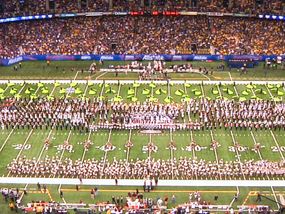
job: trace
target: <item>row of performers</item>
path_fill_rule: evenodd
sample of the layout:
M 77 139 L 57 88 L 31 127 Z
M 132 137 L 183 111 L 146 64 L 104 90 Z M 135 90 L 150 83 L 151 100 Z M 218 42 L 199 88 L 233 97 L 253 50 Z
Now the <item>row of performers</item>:
M 153 142 L 149 142 L 147 145 L 147 150 L 150 152 L 156 152 L 158 148 Z M 217 149 L 221 146 L 219 142 L 215 140 L 211 140 L 210 147 L 213 151 Z M 93 145 L 93 141 L 92 143 L 89 139 L 85 141 L 82 144 L 85 150 L 88 151 L 91 147 Z M 103 145 L 104 151 L 111 151 L 115 148 L 111 142 L 109 141 L 104 146 Z M 255 152 L 259 152 L 261 148 L 264 148 L 264 146 L 257 142 L 251 150 Z M 44 142 L 44 146 L 47 151 L 50 146 L 51 146 L 51 141 L 48 137 Z M 199 146 L 193 139 L 187 147 L 191 148 L 191 150 L 195 150 L 195 146 Z M 168 148 L 172 150 L 176 150 L 177 146 L 175 142 L 171 141 L 168 145 Z M 130 141 L 128 141 L 125 145 L 126 150 L 127 149 L 131 149 L 134 145 L 134 143 Z M 66 150 L 71 146 L 70 142 L 66 140 L 63 145 L 63 149 Z M 243 146 L 241 145 L 237 142 L 236 141 L 234 147 L 237 151 L 241 151 L 240 150 Z
M 240 121 L 238 122 L 209 122 L 201 123 L 203 122 L 181 123 L 131 123 L 127 124 L 115 123 L 106 123 L 100 122 L 96 124 L 91 125 L 79 123 L 69 124 L 60 124 L 56 123 L 44 124 L 34 123 L 18 124 L 20 123 L 12 124 L 0 124 L 2 129 L 16 128 L 14 129 L 26 128 L 41 129 L 46 128 L 44 129 L 54 128 L 57 130 L 76 130 L 89 132 L 90 131 L 96 131 L 99 129 L 116 129 L 120 130 L 129 129 L 140 129 L 163 130 L 200 130 L 216 128 L 233 129 L 233 128 L 238 129 L 248 129 L 252 130 L 265 129 L 279 130 L 284 129 L 285 131 L 285 123 L 276 122 L 268 121 L 270 122 L 264 121 L 253 121 L 255 122 L 247 121 Z

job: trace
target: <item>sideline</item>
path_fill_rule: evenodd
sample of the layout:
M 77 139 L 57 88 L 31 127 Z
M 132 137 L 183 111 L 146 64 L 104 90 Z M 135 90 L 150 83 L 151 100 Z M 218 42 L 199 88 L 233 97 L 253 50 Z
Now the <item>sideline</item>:
M 285 187 L 285 183 L 284 180 L 158 180 L 158 186 L 169 186 L 194 187 L 198 186 L 203 187 L 237 187 L 235 186 L 244 187 Z M 82 184 L 79 179 L 65 178 L 37 178 L 31 177 L 33 178 L 25 177 L 0 177 L 0 183 L 5 184 L 36 184 L 38 183 L 64 185 L 93 185 L 102 186 L 100 185 L 109 186 L 116 186 L 115 179 L 82 179 Z M 118 185 L 123 186 L 144 186 L 144 180 L 142 179 L 137 180 L 133 179 L 118 179 Z

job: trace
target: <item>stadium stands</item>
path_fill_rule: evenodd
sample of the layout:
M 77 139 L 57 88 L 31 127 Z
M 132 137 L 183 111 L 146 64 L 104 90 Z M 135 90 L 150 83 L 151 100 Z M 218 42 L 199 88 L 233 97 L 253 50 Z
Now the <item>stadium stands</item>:
M 63 19 L 57 18 L 49 20 L 18 22 L 4 24 L 0 25 L 0 54 L 1 58 L 6 58 L 15 57 L 24 54 L 28 55 L 39 54 L 111 54 L 115 53 L 120 54 L 187 54 L 192 53 L 191 44 L 196 43 L 198 49 L 213 48 L 216 54 L 284 54 L 285 46 L 285 32 L 285 26 L 283 21 L 265 20 L 253 18 L 217 17 L 199 16 L 158 16 L 142 16 L 138 17 L 126 16 L 104 16 L 102 17 L 80 17 Z M 116 43 L 115 48 L 110 44 Z

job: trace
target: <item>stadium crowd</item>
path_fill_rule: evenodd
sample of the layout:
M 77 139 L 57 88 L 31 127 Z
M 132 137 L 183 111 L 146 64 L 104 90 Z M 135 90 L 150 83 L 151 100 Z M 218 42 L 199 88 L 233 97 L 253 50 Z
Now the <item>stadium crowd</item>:
M 9 58 L 21 55 L 60 54 L 66 55 L 103 54 L 181 54 L 197 53 L 191 49 L 191 44 L 196 44 L 197 50 L 202 49 L 212 50 L 217 54 L 274 54 L 279 55 L 284 54 L 285 46 L 285 27 L 284 22 L 257 19 L 225 17 L 190 16 L 170 17 L 151 17 L 147 16 L 139 17 L 117 17 L 110 16 L 101 18 L 87 17 L 62 19 L 58 18 L 50 20 L 32 21 L 2 24 L 0 26 L 0 58 Z
M 23 1 L 15 0 L 0 0 L 0 16 L 5 17 L 11 16 L 28 15 L 52 13 L 82 12 L 89 12 L 98 11 L 102 12 L 109 11 L 145 11 L 150 10 L 165 11 L 169 10 L 174 11 L 182 11 L 213 12 L 224 12 L 245 13 L 249 14 L 268 13 L 283 14 L 285 9 L 284 1 L 280 0 L 267 0 L 259 3 L 255 0 L 226 1 L 210 0 L 154 0 L 150 1 L 132 0 L 90 0 L 84 1 L 73 0 L 51 1 L 51 4 L 46 0 L 34 1 L 36 0 L 27 0 Z
M 115 159 L 111 162 L 102 158 L 101 160 L 90 159 L 81 161 L 80 159 L 75 161 L 68 158 L 62 160 L 58 157 L 47 157 L 39 162 L 35 159 L 27 159 L 26 157 L 22 157 L 14 160 L 7 166 L 9 172 L 14 176 L 28 176 L 47 177 L 47 176 L 71 178 L 81 177 L 82 178 L 104 178 L 112 179 L 125 178 L 140 179 L 158 177 L 161 179 L 215 179 L 225 179 L 262 177 L 266 176 L 273 177 L 283 177 L 285 174 L 285 162 L 271 162 L 264 160 L 258 161 L 250 160 L 242 162 L 234 161 L 227 161 L 221 160 L 218 162 L 210 162 L 203 160 L 199 160 L 183 157 L 164 160 L 149 158 L 142 160 L 138 159 L 128 161 Z
M 108 103 L 107 101 L 74 99 L 60 99 L 56 98 L 52 101 L 42 98 L 33 101 L 23 98 L 17 99 L 8 99 L 2 102 L 0 109 L 0 124 L 2 128 L 40 128 L 38 129 L 55 127 L 57 129 L 74 129 L 88 132 L 100 129 L 156 129 L 160 130 L 167 129 L 187 129 L 196 130 L 212 128 L 261 129 L 285 129 L 285 104 L 281 101 L 276 103 L 272 101 L 262 100 L 257 101 L 253 100 L 241 102 L 221 99 L 213 100 L 209 100 L 205 98 L 197 99 L 192 99 L 188 102 L 180 104 L 156 104 L 151 102 L 137 103 L 120 103 L 116 102 Z

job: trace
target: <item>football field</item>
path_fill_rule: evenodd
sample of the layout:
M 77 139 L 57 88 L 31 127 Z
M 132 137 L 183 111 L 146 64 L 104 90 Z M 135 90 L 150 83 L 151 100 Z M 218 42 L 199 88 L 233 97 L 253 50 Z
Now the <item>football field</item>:
M 100 130 L 93 132 L 72 129 L 38 128 L 29 129 L 16 127 L 7 129 L 3 127 L 0 131 L 0 153 L 1 157 L 0 170 L 0 175 L 4 177 L 23 177 L 19 175 L 11 175 L 7 169 L 7 165 L 13 161 L 21 158 L 34 159 L 38 162 L 47 158 L 56 157 L 63 161 L 67 159 L 75 160 L 88 160 L 93 159 L 111 163 L 114 159 L 128 161 L 139 159 L 143 160 L 149 158 L 168 160 L 178 159 L 184 157 L 214 162 L 221 160 L 242 162 L 250 160 L 258 161 L 263 159 L 274 162 L 284 161 L 285 149 L 285 130 L 242 130 L 233 128 L 232 130 L 223 128 L 199 130 L 170 130 L 157 133 L 142 132 L 138 130 Z M 87 81 L 38 81 L 3 81 L 0 85 L 0 95 L 1 99 L 12 97 L 34 99 L 45 97 L 51 100 L 56 98 L 69 99 L 94 99 L 103 100 L 109 103 L 115 102 L 138 103 L 149 102 L 181 105 L 192 99 L 199 99 L 203 97 L 210 99 L 226 99 L 238 101 L 244 101 L 252 99 L 268 100 L 272 102 L 285 101 L 285 89 L 282 82 L 223 82 L 177 81 Z M 170 198 L 174 193 L 178 199 L 173 205 L 188 201 L 188 193 L 198 190 L 202 192 L 203 199 L 209 201 L 213 204 L 229 204 L 237 209 L 241 205 L 255 204 L 257 192 L 261 192 L 271 199 L 280 201 L 279 195 L 284 195 L 284 187 L 204 187 L 159 187 L 151 193 L 146 193 L 146 197 L 163 197 L 166 193 Z M 89 204 L 104 200 L 111 200 L 112 195 L 118 196 L 125 195 L 130 191 L 134 191 L 136 187 L 124 187 L 104 186 L 100 187 L 100 195 L 94 200 L 90 198 L 90 186 L 82 186 L 78 192 L 74 186 L 62 185 L 47 185 L 48 192 L 38 191 L 34 184 L 22 183 L 16 187 L 28 189 L 30 193 L 23 198 L 24 202 L 28 202 L 37 198 L 44 200 L 52 199 L 69 203 L 79 203 L 80 199 Z M 265 176 L 250 178 L 256 180 L 282 180 L 284 177 L 273 177 Z M 269 205 L 274 209 L 279 209 L 278 204 L 269 200 L 262 200 L 261 204 Z M 194 114 L 179 122 L 185 123 L 198 119 Z M 147 146 L 150 141 L 157 147 L 153 152 L 147 152 Z M 221 180 L 236 179 L 244 180 L 249 178 L 244 176 L 237 178 L 224 177 L 216 178 Z M 83 149 L 86 140 L 91 140 L 92 144 L 88 150 Z M 112 150 L 105 150 L 104 146 L 110 141 L 113 146 Z M 219 145 L 214 149 L 210 146 L 213 140 L 217 141 Z M 50 146 L 46 149 L 44 142 L 46 138 L 50 139 Z M 237 201 L 233 201 L 233 195 L 238 192 L 240 196 Z M 64 198 L 59 198 L 58 189 L 64 191 Z M 176 147 L 171 150 L 169 146 L 170 142 L 175 142 Z M 256 144 L 260 144 L 261 148 L 258 152 L 254 150 Z M 130 141 L 134 144 L 130 149 L 125 145 Z M 198 180 L 209 179 L 197 176 L 192 179 Z M 70 145 L 67 149 L 63 145 L 66 140 Z M 196 147 L 191 147 L 192 141 L 196 141 Z M 8 187 L 12 185 L 1 184 L 2 187 Z M 182 179 L 171 176 L 168 179 Z M 218 196 L 219 200 L 214 200 L 214 196 Z M 48 178 L 55 178 L 51 174 Z M 76 191 L 78 197 L 74 197 Z

